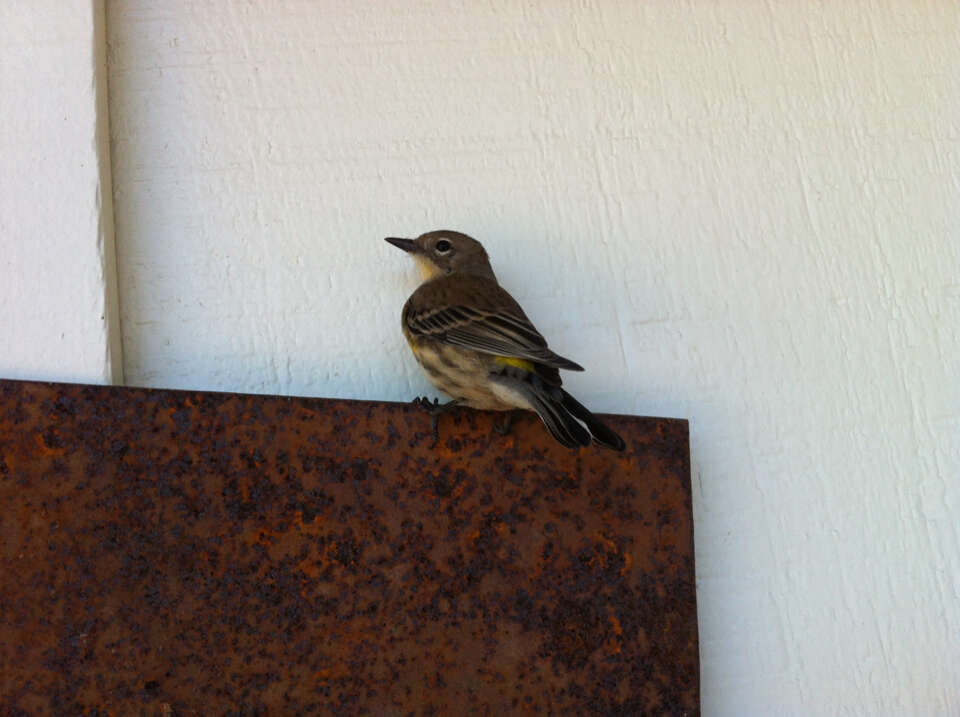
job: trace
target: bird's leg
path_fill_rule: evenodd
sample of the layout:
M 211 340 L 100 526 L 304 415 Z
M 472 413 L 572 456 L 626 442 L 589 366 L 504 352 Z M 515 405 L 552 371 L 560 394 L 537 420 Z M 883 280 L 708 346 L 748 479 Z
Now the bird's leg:
M 427 396 L 415 398 L 412 403 L 431 414 L 431 422 L 433 438 L 432 448 L 439 442 L 439 423 L 440 415 L 450 409 L 456 406 L 460 403 L 460 399 L 454 399 L 441 405 L 438 398 L 434 398 L 432 402 Z
M 503 436 L 508 435 L 509 433 L 515 416 L 514 411 L 510 410 L 505 412 L 505 416 L 502 422 L 494 425 L 494 431 Z

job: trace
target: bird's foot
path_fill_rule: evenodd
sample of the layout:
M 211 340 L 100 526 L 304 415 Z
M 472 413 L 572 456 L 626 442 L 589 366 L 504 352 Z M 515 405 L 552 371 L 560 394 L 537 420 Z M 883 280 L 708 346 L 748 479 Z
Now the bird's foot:
M 418 396 L 413 399 L 411 403 L 415 406 L 421 408 L 430 413 L 440 412 L 444 406 L 439 403 L 439 399 L 435 397 L 432 401 L 426 396 Z
M 456 398 L 441 405 L 438 398 L 434 398 L 432 402 L 427 396 L 413 398 L 412 404 L 423 409 L 431 415 L 431 424 L 433 441 L 430 447 L 434 448 L 439 441 L 439 421 L 441 414 L 454 407 L 460 403 Z

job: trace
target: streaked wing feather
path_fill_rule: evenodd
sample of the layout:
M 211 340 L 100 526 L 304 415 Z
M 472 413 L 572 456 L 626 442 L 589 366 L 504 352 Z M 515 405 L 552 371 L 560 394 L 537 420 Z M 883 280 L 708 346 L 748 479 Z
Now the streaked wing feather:
M 416 334 L 424 334 L 464 346 L 487 351 L 494 350 L 509 355 L 521 356 L 544 349 L 547 345 L 546 341 L 525 316 L 517 316 L 502 312 L 486 312 L 463 306 L 454 306 L 439 310 L 434 309 L 420 314 L 411 314 L 408 319 L 408 327 Z
M 492 332 L 480 331 L 470 328 L 474 330 L 455 329 L 445 332 L 444 341 L 463 347 L 504 356 L 533 358 L 531 349 L 515 341 Z
M 479 306 L 471 306 L 461 303 L 441 305 L 429 304 L 420 308 L 410 307 L 404 316 L 408 330 L 415 335 L 425 336 L 461 347 L 498 355 L 528 359 L 551 366 L 572 370 L 584 370 L 579 365 L 556 354 L 548 348 L 546 340 L 533 325 L 516 302 L 500 286 L 481 286 L 488 301 L 479 302 Z M 473 276 L 469 281 L 480 281 Z M 462 283 L 468 278 L 459 278 Z

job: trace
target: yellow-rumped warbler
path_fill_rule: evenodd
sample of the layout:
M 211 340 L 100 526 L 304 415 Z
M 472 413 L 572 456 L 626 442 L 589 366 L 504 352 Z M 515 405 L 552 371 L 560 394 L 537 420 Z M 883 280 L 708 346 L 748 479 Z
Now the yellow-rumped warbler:
M 443 230 L 424 233 L 416 239 L 386 237 L 386 241 L 413 255 L 424 275 L 425 282 L 408 298 L 402 313 L 402 330 L 416 357 L 434 386 L 454 399 L 441 407 L 435 399 L 431 407 L 425 398 L 416 401 L 434 411 L 434 433 L 439 410 L 454 405 L 464 405 L 478 409 L 506 411 L 521 409 L 536 411 L 555 440 L 568 447 L 585 446 L 593 442 L 619 451 L 625 448 L 623 439 L 599 420 L 562 388 L 559 369 L 583 371 L 581 366 L 553 352 L 511 295 L 499 285 L 482 244 L 460 232 Z

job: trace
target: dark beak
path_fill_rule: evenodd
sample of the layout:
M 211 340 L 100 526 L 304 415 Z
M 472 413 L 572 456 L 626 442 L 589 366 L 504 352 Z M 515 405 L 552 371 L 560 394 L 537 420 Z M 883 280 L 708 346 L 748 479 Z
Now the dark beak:
M 414 252 L 416 249 L 416 244 L 414 240 L 403 238 L 386 237 L 385 241 L 407 252 Z

